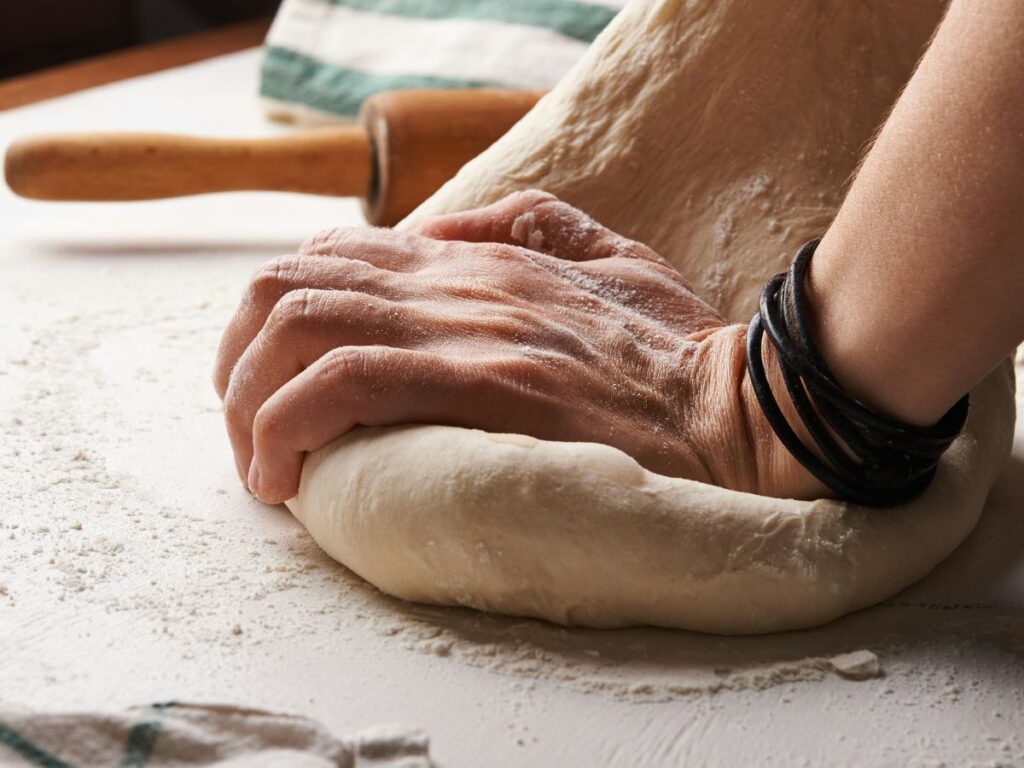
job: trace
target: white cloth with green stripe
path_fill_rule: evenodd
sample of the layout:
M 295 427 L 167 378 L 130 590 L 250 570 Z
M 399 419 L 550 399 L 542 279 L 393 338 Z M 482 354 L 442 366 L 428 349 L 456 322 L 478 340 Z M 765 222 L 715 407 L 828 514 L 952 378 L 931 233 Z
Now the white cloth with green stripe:
M 272 118 L 308 122 L 354 118 L 363 100 L 374 92 L 408 88 L 549 88 L 563 76 L 626 1 L 619 0 L 284 0 L 267 37 L 261 75 L 261 95 Z
M 421 731 L 392 726 L 369 729 L 339 738 L 314 721 L 302 717 L 234 707 L 166 703 L 111 714 L 87 713 L 43 713 L 0 705 L 0 766 L 48 768 L 110 768 L 187 768 L 191 766 L 322 768 L 345 766 L 352 768 L 429 768 L 428 739 Z

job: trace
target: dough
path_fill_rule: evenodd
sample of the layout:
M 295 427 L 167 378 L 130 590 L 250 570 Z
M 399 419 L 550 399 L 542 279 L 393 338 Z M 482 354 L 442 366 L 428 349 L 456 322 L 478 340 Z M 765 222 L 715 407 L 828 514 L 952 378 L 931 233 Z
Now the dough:
M 1012 368 L 1007 363 L 975 390 L 967 427 L 941 462 L 936 479 L 922 498 L 900 509 L 876 510 L 830 501 L 805 502 L 767 498 L 652 474 L 616 448 L 434 426 L 358 430 L 307 458 L 292 510 L 326 552 L 386 592 L 408 600 L 455 605 L 597 627 L 649 624 L 721 633 L 757 633 L 811 626 L 880 601 L 928 573 L 967 536 L 1010 449 L 1014 419 Z M 827 227 L 864 145 L 888 109 L 941 15 L 941 2 L 820 3 L 816 0 L 632 0 L 564 80 L 506 136 L 468 165 L 410 218 L 488 204 L 515 190 L 536 187 L 555 193 L 614 229 L 649 244 L 673 262 L 731 321 L 748 321 L 765 278 L 787 264 L 798 244 Z
M 601 444 L 561 443 L 440 426 L 416 426 L 356 431 L 306 459 L 298 497 L 289 505 L 326 552 L 385 592 L 411 601 L 457 605 L 598 628 L 648 624 L 722 633 L 755 633 L 811 626 L 876 603 L 928 573 L 960 543 L 975 525 L 988 491 L 1008 450 L 1012 412 L 1012 370 L 1006 365 L 977 390 L 967 429 L 944 458 L 939 473 L 924 497 L 904 508 L 885 510 L 860 508 L 829 501 L 805 502 L 767 498 L 649 473 L 623 452 Z
M 626 6 L 567 76 L 503 138 L 469 164 L 407 219 L 406 226 L 431 214 L 480 207 L 526 187 L 546 190 L 575 205 L 612 230 L 646 243 L 676 266 L 702 296 L 732 321 L 749 322 L 765 279 L 787 266 L 800 245 L 828 227 L 865 147 L 911 73 L 945 6 L 935 0 L 825 2 L 810 0 L 635 0 Z

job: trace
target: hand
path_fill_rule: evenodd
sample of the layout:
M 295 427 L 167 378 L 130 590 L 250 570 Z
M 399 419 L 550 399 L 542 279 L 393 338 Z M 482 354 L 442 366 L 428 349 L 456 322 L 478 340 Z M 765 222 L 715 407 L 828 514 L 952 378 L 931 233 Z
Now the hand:
M 528 434 L 546 440 L 599 442 L 619 448 L 654 472 L 770 495 L 817 495 L 823 490 L 786 452 L 764 421 L 746 377 L 744 326 L 726 325 L 719 314 L 694 294 L 682 276 L 647 247 L 617 235 L 550 195 L 531 191 L 511 196 L 488 208 L 437 218 L 410 234 L 377 229 L 334 229 L 316 236 L 295 256 L 274 260 L 259 270 L 224 334 L 214 374 L 240 476 L 261 500 L 275 504 L 296 495 L 303 456 L 360 425 L 435 423 Z

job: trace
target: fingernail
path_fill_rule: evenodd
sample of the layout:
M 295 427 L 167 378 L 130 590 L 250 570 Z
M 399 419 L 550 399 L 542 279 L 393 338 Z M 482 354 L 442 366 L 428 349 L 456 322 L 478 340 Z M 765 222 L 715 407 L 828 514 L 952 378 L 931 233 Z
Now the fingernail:
M 254 461 L 253 461 L 250 467 L 248 475 L 248 480 L 247 482 L 250 492 L 259 497 L 259 487 L 258 487 L 260 475 L 258 464 Z

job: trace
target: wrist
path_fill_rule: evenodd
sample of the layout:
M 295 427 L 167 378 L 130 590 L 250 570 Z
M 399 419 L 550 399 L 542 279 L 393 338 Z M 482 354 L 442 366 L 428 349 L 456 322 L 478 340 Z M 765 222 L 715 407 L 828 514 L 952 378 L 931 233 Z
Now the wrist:
M 845 391 L 878 413 L 913 425 L 924 426 L 936 423 L 962 394 L 935 369 L 935 358 L 929 359 L 923 342 L 927 335 L 918 307 L 921 302 L 918 296 L 893 297 L 884 277 L 866 274 L 855 251 L 842 244 L 842 237 L 831 230 L 822 240 L 810 265 L 804 291 L 804 308 L 815 345 L 837 381 Z
M 775 433 L 764 414 L 753 388 L 746 365 L 741 386 L 741 398 L 749 433 L 752 437 L 757 469 L 757 494 L 785 498 L 812 499 L 832 496 L 832 492 L 793 456 Z M 804 445 L 821 458 L 817 446 L 798 414 L 788 394 L 776 351 L 771 344 L 763 344 L 762 359 L 768 383 L 787 422 Z
M 707 373 L 698 390 L 717 394 L 707 401 L 714 408 L 706 414 L 708 428 L 703 430 L 683 429 L 682 433 L 702 435 L 695 452 L 701 456 L 710 482 L 739 491 L 780 498 L 814 499 L 833 495 L 830 491 L 795 459 L 775 433 L 764 414 L 751 383 L 746 354 L 747 325 L 732 325 L 719 328 L 698 340 L 706 351 L 700 354 L 707 364 L 700 367 Z M 776 353 L 770 343 L 762 347 L 762 358 L 767 378 L 785 417 L 801 440 L 815 450 L 813 442 L 789 398 Z M 723 434 L 731 435 L 730 439 L 723 440 Z M 693 408 L 685 410 L 692 417 Z

